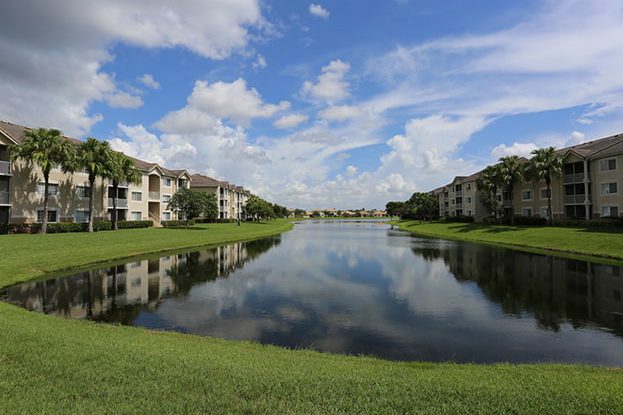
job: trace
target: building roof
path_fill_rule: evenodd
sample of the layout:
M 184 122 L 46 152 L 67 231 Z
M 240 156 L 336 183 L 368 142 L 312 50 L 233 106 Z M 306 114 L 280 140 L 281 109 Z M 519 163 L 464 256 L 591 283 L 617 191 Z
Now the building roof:
M 192 174 L 191 177 L 191 187 L 218 187 L 222 185 L 222 182 L 205 175 L 197 174 Z
M 565 148 L 559 149 L 558 152 L 565 155 L 570 152 L 574 153 L 583 158 L 589 158 L 595 156 L 599 156 L 613 154 L 623 152 L 623 134 L 619 134 L 594 140 Z

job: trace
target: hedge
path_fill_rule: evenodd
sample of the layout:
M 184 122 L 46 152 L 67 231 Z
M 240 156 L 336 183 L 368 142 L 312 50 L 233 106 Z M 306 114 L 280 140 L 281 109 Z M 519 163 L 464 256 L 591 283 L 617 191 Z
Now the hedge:
M 88 228 L 88 223 L 64 222 L 60 222 L 58 223 L 48 223 L 47 233 L 67 233 L 86 232 Z M 41 228 L 41 223 L 35 223 L 33 224 L 11 224 L 0 227 L 0 233 L 19 234 L 35 234 L 39 232 Z M 118 224 L 119 229 L 144 228 L 153 226 L 153 221 L 119 221 Z M 93 226 L 95 231 L 107 231 L 112 230 L 112 221 L 95 221 Z
M 170 220 L 168 221 L 162 221 L 161 223 L 164 227 L 171 228 L 176 228 L 190 226 L 194 226 L 195 224 L 195 220 L 189 220 L 188 222 L 184 220 Z
M 445 217 L 445 221 L 448 222 L 462 222 L 467 223 L 474 222 L 474 217 L 470 216 L 464 216 L 460 215 L 458 216 L 449 216 Z

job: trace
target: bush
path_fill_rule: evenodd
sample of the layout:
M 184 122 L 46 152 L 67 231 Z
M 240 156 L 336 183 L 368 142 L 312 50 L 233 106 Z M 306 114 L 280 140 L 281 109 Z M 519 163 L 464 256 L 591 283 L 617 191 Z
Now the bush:
M 593 219 L 588 221 L 581 219 L 559 219 L 554 221 L 554 226 L 583 227 L 618 227 L 623 226 L 623 218 L 613 217 L 615 218 L 605 218 Z
M 474 218 L 471 216 L 466 216 L 460 215 L 458 216 L 449 216 L 445 217 L 445 221 L 448 222 L 455 222 L 470 223 L 474 222 Z
M 515 225 L 528 226 L 542 226 L 547 224 L 547 219 L 542 217 L 534 216 L 521 216 L 517 215 L 519 216 L 515 216 Z
M 147 228 L 152 227 L 154 223 L 150 220 L 143 220 L 141 221 L 122 221 L 118 222 L 118 229 L 122 229 Z
M 63 222 L 61 223 L 48 223 L 47 229 L 47 233 L 63 233 L 82 232 L 87 229 L 87 224 L 83 223 Z M 39 230 L 41 225 L 37 225 L 37 233 Z
M 184 220 L 171 220 L 169 221 L 163 221 L 161 222 L 164 227 L 169 228 L 177 228 L 189 226 L 194 226 L 195 224 L 195 220 L 189 220 L 188 223 Z

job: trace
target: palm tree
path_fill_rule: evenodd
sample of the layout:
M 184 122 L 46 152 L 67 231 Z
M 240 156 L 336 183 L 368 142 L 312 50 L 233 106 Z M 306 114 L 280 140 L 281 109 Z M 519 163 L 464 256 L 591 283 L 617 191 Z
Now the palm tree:
M 533 156 L 528 163 L 525 173 L 527 179 L 537 181 L 544 180 L 547 186 L 548 208 L 548 223 L 553 225 L 551 183 L 553 179 L 561 176 L 563 171 L 563 166 L 564 164 L 562 155 L 558 154 L 555 147 L 546 147 L 548 148 L 537 149 L 531 152 Z
M 493 166 L 488 166 L 482 171 L 477 180 L 476 184 L 478 190 L 484 193 L 482 198 L 484 203 L 488 210 L 490 215 L 497 218 L 499 209 L 497 198 L 498 189 L 501 185 L 500 169 L 498 165 L 491 165 Z
M 501 182 L 507 191 L 510 202 L 510 214 L 511 224 L 515 224 L 513 200 L 513 195 L 515 184 L 521 181 L 523 177 L 523 173 L 525 166 L 524 161 L 518 156 L 514 155 L 500 158 L 499 161 L 500 176 Z
M 112 181 L 113 193 L 112 197 L 113 201 L 113 211 L 111 217 L 113 230 L 118 230 L 118 223 L 117 202 L 119 183 L 123 181 L 134 184 L 140 184 L 142 179 L 142 175 L 136 168 L 134 161 L 122 153 L 112 152 L 106 169 L 108 174 L 107 177 Z
M 90 190 L 89 201 L 89 209 L 88 232 L 93 232 L 94 214 L 95 209 L 94 204 L 95 182 L 98 177 L 106 178 L 112 176 L 109 170 L 110 162 L 113 152 L 108 143 L 90 137 L 78 147 L 77 166 L 84 168 L 88 176 Z
M 21 144 L 10 147 L 11 159 L 16 160 L 21 159 L 38 165 L 42 170 L 44 182 L 43 209 L 43 215 L 40 233 L 44 234 L 47 232 L 49 205 L 48 207 L 49 197 L 49 176 L 52 168 L 59 166 L 65 174 L 73 171 L 73 159 L 75 155 L 75 147 L 67 140 L 63 138 L 60 130 L 54 129 L 41 129 L 27 130 L 24 135 L 25 137 Z

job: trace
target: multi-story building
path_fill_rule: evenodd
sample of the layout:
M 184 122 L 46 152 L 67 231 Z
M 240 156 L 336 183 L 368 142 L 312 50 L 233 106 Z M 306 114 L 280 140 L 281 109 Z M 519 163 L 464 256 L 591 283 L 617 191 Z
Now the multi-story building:
M 38 166 L 24 161 L 10 162 L 8 155 L 8 146 L 20 144 L 28 128 L 18 125 L 0 121 L 0 224 L 41 222 L 43 218 L 43 204 L 44 188 L 42 171 Z M 168 210 L 167 206 L 171 197 L 180 188 L 190 186 L 190 175 L 184 170 L 170 170 L 156 164 L 134 159 L 136 167 L 142 174 L 141 182 L 137 184 L 120 183 L 116 202 L 119 220 L 153 220 L 157 227 L 162 221 L 178 219 L 177 212 Z M 83 171 L 67 174 L 55 167 L 50 173 L 48 191 L 49 208 L 48 217 L 49 222 L 87 222 L 89 218 L 89 195 L 93 190 L 95 203 L 94 220 L 109 219 L 113 210 L 113 186 L 107 179 L 98 178 L 92 191 L 89 186 L 87 174 Z M 65 138 L 78 144 L 80 140 Z
M 552 180 L 551 191 L 552 217 L 556 218 L 575 219 L 590 219 L 604 217 L 620 217 L 623 204 L 623 193 L 619 190 L 623 182 L 623 134 L 620 134 L 557 150 L 564 160 L 563 175 Z M 453 182 L 432 191 L 438 198 L 440 216 L 472 216 L 477 222 L 489 215 L 482 203 L 482 197 L 475 187 L 480 172 L 468 177 L 457 177 Z M 515 186 L 512 202 L 507 192 L 500 192 L 498 198 L 504 209 L 508 210 L 512 205 L 515 215 L 548 217 L 548 191 L 545 181 L 526 181 Z M 471 205 L 467 205 L 468 187 L 472 190 Z
M 191 188 L 194 190 L 207 192 L 215 194 L 219 210 L 219 219 L 242 219 L 243 210 L 251 194 L 240 186 L 231 185 L 229 182 L 217 180 L 205 175 L 197 174 L 191 175 Z

